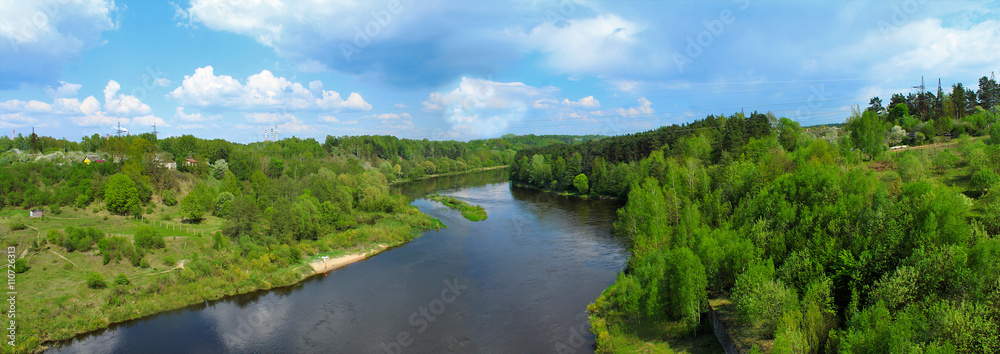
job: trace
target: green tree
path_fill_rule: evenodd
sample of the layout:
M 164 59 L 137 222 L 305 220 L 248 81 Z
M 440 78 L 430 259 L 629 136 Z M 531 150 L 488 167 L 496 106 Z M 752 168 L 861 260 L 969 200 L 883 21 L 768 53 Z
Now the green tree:
M 127 176 L 119 172 L 107 180 L 104 186 L 104 197 L 107 209 L 110 212 L 121 215 L 137 215 L 141 214 L 141 206 L 139 196 L 139 192 L 134 182 Z
M 213 177 L 219 180 L 223 179 L 227 171 L 229 171 L 228 164 L 225 159 L 218 159 L 212 166 L 212 173 Z
M 880 119 L 875 112 L 869 110 L 861 114 L 861 116 L 854 119 L 848 123 L 848 127 L 851 131 L 851 140 L 855 147 L 867 155 L 869 159 L 873 159 L 881 155 L 884 150 L 884 142 L 889 129 L 888 125 Z
M 588 179 L 586 175 L 581 173 L 576 176 L 573 181 L 573 185 L 580 193 L 585 194 L 589 191 Z
M 266 175 L 270 178 L 277 178 L 281 176 L 283 171 L 284 171 L 285 165 L 284 161 L 272 157 L 269 161 L 266 171 Z

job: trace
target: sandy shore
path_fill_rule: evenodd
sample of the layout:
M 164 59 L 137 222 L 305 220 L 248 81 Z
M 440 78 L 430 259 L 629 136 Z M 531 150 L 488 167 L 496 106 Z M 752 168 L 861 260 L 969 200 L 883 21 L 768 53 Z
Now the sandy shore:
M 325 273 L 364 259 L 381 252 L 389 247 L 385 245 L 379 245 L 377 249 L 364 253 L 346 255 L 334 258 L 322 259 L 309 263 L 315 274 Z

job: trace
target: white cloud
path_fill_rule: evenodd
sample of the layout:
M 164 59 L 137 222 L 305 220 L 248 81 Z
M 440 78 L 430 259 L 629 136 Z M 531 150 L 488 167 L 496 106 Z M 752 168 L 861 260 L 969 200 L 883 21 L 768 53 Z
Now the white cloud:
M 550 66 L 563 72 L 576 73 L 602 73 L 609 72 L 633 62 L 637 55 L 636 49 L 642 44 L 636 36 L 646 29 L 637 23 L 626 20 L 615 14 L 606 14 L 591 18 L 569 20 L 566 25 L 560 26 L 552 22 L 547 22 L 533 28 L 527 33 L 520 33 L 509 31 L 513 37 L 523 41 L 536 50 L 547 54 Z
M 463 78 L 456 89 L 448 93 L 432 92 L 427 101 L 421 101 L 426 110 L 443 112 L 447 122 L 451 124 L 452 131 L 448 136 L 473 137 L 492 136 L 504 131 L 513 123 L 521 121 L 531 106 L 530 103 L 546 97 L 557 90 L 553 87 L 537 88 L 518 82 L 505 83 L 479 79 Z
M 397 114 L 393 113 L 386 113 L 382 114 L 378 114 L 366 116 L 365 119 L 389 120 L 411 119 L 413 117 L 408 113 Z
M 60 87 L 54 89 L 47 85 L 44 90 L 45 90 L 46 94 L 55 98 L 59 98 L 75 96 L 79 90 L 83 86 L 79 84 L 74 84 L 63 81 L 59 81 L 60 83 Z
M 0 65 L 0 76 L 5 78 L 0 84 L 0 89 L 10 89 L 26 82 L 41 83 L 55 81 L 64 64 L 80 55 L 84 50 L 101 44 L 101 32 L 117 29 L 117 24 L 112 19 L 112 15 L 117 9 L 113 0 L 61 0 L 59 1 L 3 1 L 0 13 L 0 49 L 3 53 L 3 65 Z
M 616 111 L 619 115 L 626 117 L 648 116 L 653 114 L 654 112 L 651 106 L 651 102 L 644 97 L 640 97 L 638 100 L 639 104 L 638 106 L 627 108 L 617 108 Z
M 331 123 L 340 123 L 340 122 L 335 116 L 325 115 L 321 115 L 318 117 L 320 121 Z
M 156 86 L 161 87 L 166 87 L 170 86 L 171 82 L 169 79 L 161 77 L 162 78 L 155 78 L 152 83 Z
M 372 108 L 358 93 L 352 92 L 345 101 L 338 92 L 322 90 L 322 82 L 316 81 L 309 83 L 309 90 L 300 83 L 290 81 L 283 77 L 275 77 L 268 69 L 247 78 L 245 84 L 227 75 L 215 75 L 213 67 L 207 66 L 195 70 L 194 75 L 186 76 L 181 85 L 168 94 L 181 104 L 212 108 L 232 108 L 247 111 L 280 109 L 289 111 L 356 110 L 368 110 Z
M 168 127 L 171 125 L 161 118 L 157 117 L 153 115 L 146 115 L 144 116 L 134 117 L 131 122 L 133 126 L 137 125 L 146 127 L 155 125 L 157 127 Z
M 931 72 L 939 76 L 957 76 L 978 77 L 995 69 L 1000 60 L 1000 20 L 989 20 L 967 27 L 946 27 L 938 17 L 910 22 L 890 31 L 876 31 L 868 35 L 861 42 L 837 48 L 828 55 L 826 64 L 831 67 L 844 68 L 858 66 L 867 68 L 874 76 L 897 75 L 918 76 L 922 73 Z
M 180 119 L 185 121 L 194 122 L 198 122 L 221 119 L 221 115 L 205 115 L 201 113 L 196 113 L 188 114 L 184 112 L 184 107 L 178 106 L 175 111 L 175 116 Z
M 396 108 L 400 109 L 404 109 L 408 108 L 408 106 L 402 103 L 397 103 L 393 106 Z
M 150 107 L 142 102 L 134 96 L 121 94 L 116 93 L 122 88 L 116 81 L 110 80 L 103 92 L 105 99 L 105 110 L 112 114 L 120 116 L 128 116 L 149 115 L 152 111 Z
M 29 124 L 53 124 L 58 125 L 62 122 L 67 121 L 79 126 L 103 126 L 107 128 L 120 123 L 124 125 L 135 124 L 142 126 L 151 126 L 154 122 L 158 126 L 170 126 L 167 122 L 160 118 L 153 115 L 148 106 L 133 96 L 118 94 L 120 87 L 116 81 L 111 80 L 104 90 L 105 97 L 104 110 L 100 101 L 93 96 L 89 96 L 82 100 L 71 97 L 55 97 L 52 103 L 43 102 L 35 100 L 27 101 L 16 100 L 0 101 L 0 117 L 3 126 L 10 126 L 17 127 Z

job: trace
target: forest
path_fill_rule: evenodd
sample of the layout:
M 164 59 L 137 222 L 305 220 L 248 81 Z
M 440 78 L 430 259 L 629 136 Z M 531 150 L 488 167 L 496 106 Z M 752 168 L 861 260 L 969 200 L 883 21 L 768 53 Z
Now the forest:
M 856 108 L 841 129 L 823 126 L 803 128 L 793 121 L 768 114 L 713 116 L 684 125 L 568 146 L 558 145 L 519 150 L 510 169 L 513 183 L 538 189 L 595 197 L 612 197 L 626 200 L 615 226 L 616 234 L 628 240 L 632 254 L 626 270 L 588 309 L 599 352 L 649 351 L 651 344 L 670 352 L 671 344 L 686 348 L 685 339 L 711 330 L 708 313 L 712 307 L 724 318 L 736 345 L 744 351 L 785 353 L 858 352 L 957 352 L 994 353 L 1000 350 L 1000 139 L 998 85 L 984 76 L 977 94 L 957 84 L 951 94 L 894 95 L 888 110 L 875 98 L 867 109 Z M 889 149 L 903 143 L 910 147 Z

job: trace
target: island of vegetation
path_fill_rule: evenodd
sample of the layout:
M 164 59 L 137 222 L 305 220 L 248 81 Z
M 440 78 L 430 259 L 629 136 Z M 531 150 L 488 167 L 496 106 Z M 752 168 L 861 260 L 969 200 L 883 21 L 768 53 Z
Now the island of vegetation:
M 588 309 L 598 352 L 718 352 L 713 326 L 733 339 L 731 345 L 741 352 L 807 353 L 1000 352 L 1000 85 L 983 76 L 977 92 L 957 84 L 948 92 L 894 95 L 887 108 L 876 97 L 865 110 L 857 107 L 841 127 L 819 126 L 804 128 L 793 120 L 762 113 L 712 116 L 687 124 L 570 145 L 555 145 L 519 150 L 510 169 L 512 182 L 541 190 L 623 198 L 626 202 L 614 227 L 617 234 L 629 242 L 632 253 L 626 270 Z
M 427 198 L 441 203 L 453 209 L 459 210 L 462 216 L 471 221 L 475 222 L 487 219 L 487 214 L 484 208 L 479 205 L 471 205 L 464 201 L 458 199 L 452 196 L 446 196 L 439 194 L 428 195 Z
M 443 227 L 440 221 L 419 212 L 405 197 L 389 188 L 393 182 L 506 166 L 517 150 L 528 147 L 586 141 L 600 137 L 558 136 L 514 136 L 465 142 L 398 139 L 390 136 L 327 137 L 324 142 L 296 138 L 246 144 L 200 139 L 189 135 L 159 139 L 151 133 L 128 136 L 88 136 L 77 142 L 36 135 L 0 138 L 0 238 L 5 248 L 16 250 L 17 307 L 16 318 L 17 348 L 3 347 L 14 352 L 38 352 L 51 343 L 121 322 L 221 297 L 294 284 L 318 272 L 324 272 L 412 239 L 425 230 Z

